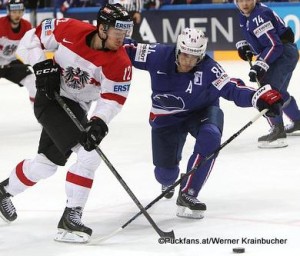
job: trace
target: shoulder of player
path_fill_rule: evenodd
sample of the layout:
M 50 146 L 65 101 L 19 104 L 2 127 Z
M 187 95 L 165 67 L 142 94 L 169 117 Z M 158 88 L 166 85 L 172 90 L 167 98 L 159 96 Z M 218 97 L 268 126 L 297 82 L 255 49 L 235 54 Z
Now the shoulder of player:
M 1 28 L 6 27 L 9 25 L 9 17 L 7 16 L 2 16 L 4 17 L 0 17 L 0 27 L 3 27 Z
M 75 19 L 71 18 L 63 18 L 61 19 L 55 19 L 55 21 L 54 23 L 56 28 L 63 29 L 66 27 L 68 27 L 68 32 L 66 33 L 72 33 L 72 31 L 76 32 L 76 31 L 84 29 L 95 29 L 95 25 L 94 27 L 92 24 Z
M 89 33 L 93 32 L 96 28 L 92 25 L 88 23 L 84 22 L 74 19 L 60 19 L 55 21 L 55 30 L 52 32 L 55 34 L 56 40 L 60 42 L 61 41 L 66 40 L 72 42 L 76 41 L 80 42 L 84 40 L 80 40 L 86 37 Z
M 170 44 L 166 44 L 156 43 L 154 44 L 150 44 L 149 47 L 150 51 L 151 49 L 156 51 L 160 53 L 161 54 L 166 54 L 166 55 L 171 52 L 174 52 L 175 55 L 175 46 Z
M 250 16 L 249 20 L 250 24 L 254 24 L 255 26 L 260 25 L 261 25 L 262 22 L 265 22 L 269 20 L 273 17 L 274 17 L 273 11 L 268 7 L 264 5 L 259 5 L 258 7 L 254 9 Z
M 32 27 L 31 23 L 28 21 L 22 18 L 20 22 L 21 22 L 21 26 L 23 30 L 24 29 L 26 31 L 30 30 Z
M 122 47 L 117 51 L 116 52 L 110 51 L 109 54 L 109 59 L 108 57 L 109 62 L 114 64 L 114 67 L 124 67 L 132 64 L 127 54 L 125 49 Z
M 151 60 L 152 65 L 157 66 L 155 65 L 164 66 L 165 64 L 170 67 L 170 62 L 175 61 L 175 46 L 173 45 L 156 43 L 154 44 L 149 44 L 149 46 L 147 50 L 147 58 L 150 58 Z
M 219 65 L 217 61 L 216 61 L 208 55 L 206 54 L 204 58 L 201 61 L 199 66 L 198 64 L 199 70 L 210 70 L 215 66 Z
M 103 56 L 106 60 L 104 62 L 102 58 L 99 58 L 99 59 L 101 63 L 98 63 L 98 66 L 102 68 L 102 71 L 107 78 L 114 81 L 119 82 L 123 81 L 124 72 L 127 71 L 125 70 L 130 71 L 132 67 L 132 66 L 131 62 L 124 48 L 120 48 L 118 51 L 114 52 L 101 52 L 100 50 L 99 54 Z

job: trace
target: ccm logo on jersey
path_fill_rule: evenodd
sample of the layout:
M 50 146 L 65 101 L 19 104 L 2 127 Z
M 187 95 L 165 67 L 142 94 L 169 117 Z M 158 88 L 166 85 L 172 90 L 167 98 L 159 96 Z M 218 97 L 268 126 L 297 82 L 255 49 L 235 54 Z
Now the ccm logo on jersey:
M 57 73 L 59 72 L 59 68 L 48 68 L 46 69 L 38 70 L 34 73 L 37 75 L 46 74 Z
M 128 84 L 126 85 L 115 85 L 114 88 L 114 92 L 122 92 L 129 91 L 130 85 Z

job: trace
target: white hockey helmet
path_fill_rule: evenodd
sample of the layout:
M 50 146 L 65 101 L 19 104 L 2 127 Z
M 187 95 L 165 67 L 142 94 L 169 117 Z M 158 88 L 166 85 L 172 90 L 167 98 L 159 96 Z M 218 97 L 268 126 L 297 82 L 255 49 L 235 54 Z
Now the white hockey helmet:
M 190 28 L 185 28 L 179 35 L 177 39 L 176 52 L 176 60 L 180 53 L 184 53 L 196 56 L 198 56 L 200 60 L 204 57 L 206 52 L 207 44 L 208 39 L 200 29 Z

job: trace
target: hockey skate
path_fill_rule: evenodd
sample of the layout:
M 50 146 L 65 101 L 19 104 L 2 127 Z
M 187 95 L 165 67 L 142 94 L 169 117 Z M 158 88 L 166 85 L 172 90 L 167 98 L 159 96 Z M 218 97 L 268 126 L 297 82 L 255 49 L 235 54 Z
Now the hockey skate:
M 8 183 L 8 180 L 6 180 L 1 183 L 0 184 L 0 216 L 4 221 L 8 223 L 14 221 L 17 217 L 16 209 L 15 208 L 10 198 L 12 196 L 5 190 L 4 186 Z
M 294 123 L 289 124 L 284 127 L 285 131 L 288 136 L 300 136 L 300 119 L 299 121 L 295 121 Z
M 55 237 L 54 239 L 55 241 L 73 243 L 87 243 L 89 240 L 93 230 L 87 227 L 81 222 L 82 212 L 82 208 L 80 207 L 68 208 L 66 207 L 64 212 L 58 224 L 58 232 Z
M 175 188 L 172 188 L 169 192 L 164 195 L 165 198 L 169 199 L 173 197 L 175 190 Z M 162 185 L 162 193 L 166 191 L 170 186 L 168 186 Z
M 195 219 L 202 219 L 204 216 L 204 211 L 206 211 L 206 205 L 198 200 L 197 198 L 189 195 L 185 193 L 180 192 L 176 203 L 178 207 L 176 216 L 181 217 Z
M 286 139 L 286 133 L 283 124 L 276 124 L 271 127 L 270 133 L 259 138 L 258 139 L 258 147 L 261 148 L 280 148 L 287 147 L 288 145 Z

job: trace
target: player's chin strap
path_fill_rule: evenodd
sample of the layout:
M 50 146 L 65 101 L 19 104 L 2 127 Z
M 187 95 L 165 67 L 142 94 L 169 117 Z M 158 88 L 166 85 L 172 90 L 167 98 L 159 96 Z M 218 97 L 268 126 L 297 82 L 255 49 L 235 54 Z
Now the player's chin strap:
M 159 235 L 162 238 L 174 239 L 175 237 L 173 230 L 169 232 L 165 232 L 160 229 L 145 209 L 131 190 L 120 175 L 107 158 L 99 147 L 96 147 L 96 151 L 104 162 L 105 162 L 107 166 L 121 184 L 128 194 L 138 207 L 140 209 L 140 213 L 144 215 L 151 225 Z M 81 132 L 86 132 L 86 131 L 80 122 L 72 111 L 67 105 L 57 92 L 55 92 L 55 99 L 71 119 L 73 122 Z
M 169 187 L 162 193 L 146 206 L 145 205 L 145 210 L 149 209 L 151 207 L 157 202 L 161 199 L 173 189 L 180 184 L 188 176 L 195 172 L 198 168 L 202 166 L 208 161 L 217 156 L 221 150 L 233 140 L 237 137 L 245 130 L 261 117 L 267 113 L 268 109 L 265 109 L 260 112 L 245 125 L 228 139 L 220 145 L 218 149 L 215 150 L 212 154 L 208 156 L 203 159 L 189 171 L 180 177 L 181 178 L 174 183 L 174 184 Z M 144 212 L 140 211 L 119 228 L 110 234 L 104 237 L 98 237 L 94 238 L 91 242 L 91 244 L 97 244 L 113 236 L 121 231 L 133 221 L 140 215 Z
M 104 29 L 103 32 L 104 32 L 106 36 L 105 38 L 101 37 L 100 33 L 99 32 L 99 27 L 97 33 L 99 38 L 101 39 L 101 43 L 102 47 L 101 50 L 108 50 L 108 48 L 105 48 L 105 44 L 108 38 L 108 36 L 107 32 L 109 28 L 109 25 L 105 24 L 107 25 L 104 25 Z

